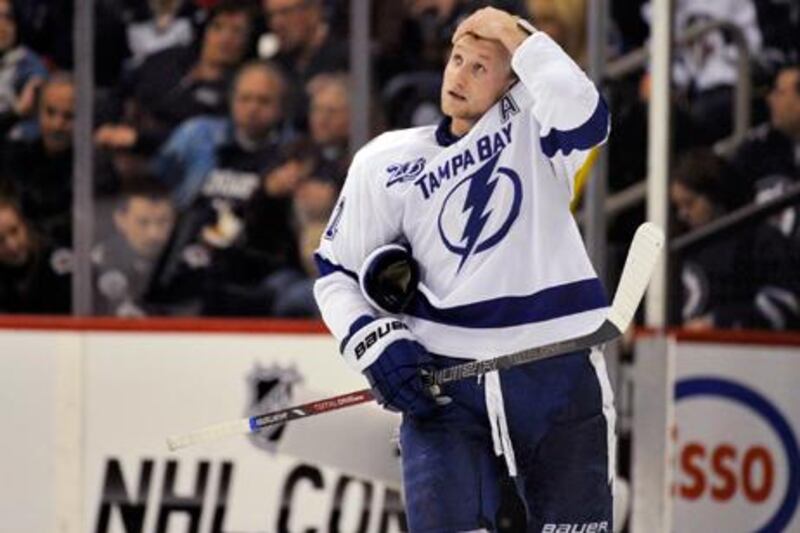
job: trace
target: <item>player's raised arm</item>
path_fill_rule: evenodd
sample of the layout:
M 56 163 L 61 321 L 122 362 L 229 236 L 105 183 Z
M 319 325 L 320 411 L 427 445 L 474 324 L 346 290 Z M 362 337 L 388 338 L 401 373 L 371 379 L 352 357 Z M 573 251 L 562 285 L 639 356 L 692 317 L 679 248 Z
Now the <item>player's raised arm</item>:
M 532 113 L 539 124 L 539 133 L 542 152 L 550 159 L 557 176 L 564 179 L 571 189 L 574 178 L 587 159 L 592 148 L 601 144 L 607 139 L 610 126 L 609 112 L 595 85 L 559 45 L 543 32 L 501 10 L 486 8 L 478 11 L 461 24 L 454 35 L 453 42 L 468 34 L 499 41 L 512 54 L 511 67 L 532 97 Z

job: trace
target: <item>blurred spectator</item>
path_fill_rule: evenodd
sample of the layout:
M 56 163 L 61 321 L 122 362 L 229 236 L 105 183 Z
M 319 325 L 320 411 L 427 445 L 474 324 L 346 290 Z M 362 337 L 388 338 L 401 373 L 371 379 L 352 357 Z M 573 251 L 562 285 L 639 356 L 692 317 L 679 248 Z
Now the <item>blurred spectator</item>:
M 94 269 L 94 310 L 96 314 L 122 316 L 141 316 L 159 313 L 160 309 L 148 304 L 145 298 L 156 263 L 173 230 L 176 214 L 167 189 L 163 185 L 143 176 L 132 186 L 124 190 L 118 201 L 113 213 L 114 233 L 102 242 L 98 243 L 92 250 L 92 261 Z
M 673 82 L 688 96 L 690 114 L 693 122 L 704 131 L 711 142 L 721 139 L 731 132 L 733 91 L 737 76 L 737 65 L 738 51 L 733 41 L 720 29 L 705 34 L 690 45 L 676 49 L 673 68 Z M 734 24 L 743 32 L 751 57 L 758 57 L 762 46 L 762 39 L 753 0 L 717 0 L 710 2 L 703 0 L 676 0 L 674 22 L 676 35 L 680 36 L 693 25 L 715 21 L 724 21 Z M 650 19 L 650 3 L 642 9 L 646 20 Z
M 738 148 L 732 158 L 732 164 L 743 175 L 742 187 L 749 200 L 764 201 L 780 196 L 790 185 L 800 183 L 800 64 L 784 67 L 779 71 L 767 100 L 770 112 L 770 122 L 754 129 L 749 136 Z M 780 232 L 790 240 L 792 249 L 796 257 L 800 259 L 800 206 L 793 206 L 772 217 L 770 221 Z
M 764 49 L 757 59 L 768 74 L 774 75 L 780 66 L 800 62 L 800 2 L 789 0 L 759 0 L 754 3 L 757 10 L 759 24 L 763 38 Z
M 722 234 L 691 249 L 681 258 L 682 304 L 681 316 L 685 327 L 700 329 L 712 327 L 723 328 L 762 328 L 778 330 L 796 329 L 800 323 L 800 309 L 797 268 L 789 252 L 786 239 L 769 224 L 759 223 Z M 679 220 L 690 229 L 697 229 L 715 220 L 725 213 L 732 200 L 725 196 L 726 184 L 732 177 L 732 172 L 722 160 L 705 148 L 688 151 L 677 163 L 670 189 L 670 196 Z
M 200 196 L 227 189 L 221 182 L 216 185 L 215 170 L 231 168 L 238 170 L 233 174 L 219 172 L 219 179 L 236 178 L 238 171 L 246 171 L 248 185 L 234 188 L 250 195 L 257 187 L 259 180 L 256 174 L 261 172 L 274 162 L 278 146 L 290 136 L 284 125 L 283 118 L 286 84 L 280 69 L 273 64 L 261 62 L 251 62 L 241 68 L 233 82 L 230 116 L 225 118 L 199 117 L 185 122 L 176 130 L 162 149 L 156 160 L 157 175 L 172 188 L 176 203 L 181 210 L 188 207 Z
M 18 42 L 18 35 L 13 3 L 11 0 L 0 0 L 0 136 L 5 137 L 6 133 L 18 120 L 28 117 L 34 112 L 37 93 L 48 73 L 44 65 L 38 56 L 28 48 Z
M 309 132 L 311 139 L 318 148 L 325 164 L 329 167 L 329 174 L 342 184 L 350 163 L 349 150 L 350 105 L 349 92 L 349 79 L 346 73 L 320 74 L 309 83 L 309 92 L 311 99 L 309 115 Z
M 194 37 L 194 27 L 187 8 L 189 4 L 186 0 L 147 0 L 146 3 L 142 1 L 133 2 L 132 11 L 128 16 L 134 19 L 127 23 L 127 36 L 128 44 L 131 54 L 131 62 L 134 67 L 140 64 L 149 56 L 165 49 L 177 46 L 187 46 L 193 43 Z
M 74 22 L 75 0 L 22 0 L 15 2 L 21 41 L 41 55 L 47 62 L 59 70 L 73 70 L 74 52 Z M 95 85 L 100 88 L 109 88 L 114 86 L 117 82 L 124 63 L 129 54 L 124 23 L 121 17 L 120 4 L 127 0 L 94 0 L 94 71 Z
M 289 265 L 274 272 L 265 279 L 262 286 L 271 299 L 270 315 L 284 317 L 309 317 L 320 316 L 313 293 L 313 283 L 319 274 L 314 259 L 314 253 L 319 243 L 339 192 L 339 188 L 333 180 L 321 177 L 319 165 L 316 169 L 309 167 L 320 160 L 312 159 L 313 153 L 303 149 L 303 144 L 296 146 L 294 151 L 288 154 L 285 163 L 268 174 L 265 180 L 267 184 L 276 180 L 278 174 L 291 174 L 299 178 L 292 180 L 294 187 L 292 212 L 296 236 L 296 244 L 299 257 L 299 265 Z M 284 177 L 280 182 L 287 183 Z
M 270 58 L 274 53 L 274 60 L 283 67 L 288 77 L 290 101 L 290 111 L 293 124 L 303 129 L 307 119 L 307 101 L 305 97 L 306 84 L 315 76 L 321 73 L 347 70 L 349 57 L 348 52 L 348 43 L 333 36 L 324 17 L 324 8 L 322 0 L 262 0 L 263 9 L 269 28 L 277 39 L 277 49 L 265 55 Z M 259 46 L 261 54 L 266 52 L 264 43 L 269 41 L 269 37 L 263 37 Z
M 375 2 L 375 37 L 379 44 L 379 57 L 375 66 L 378 83 L 383 87 L 395 76 L 413 71 L 441 72 L 445 63 L 454 29 L 469 13 L 482 3 L 469 0 L 405 0 L 401 2 Z
M 587 53 L 587 9 L 586 0 L 527 0 L 527 7 L 535 26 L 546 33 L 556 41 L 577 63 L 585 68 L 588 60 Z
M 280 162 L 280 146 L 288 137 L 282 123 L 285 82 L 278 67 L 270 63 L 254 62 L 243 66 L 234 81 L 230 119 L 199 118 L 190 120 L 178 129 L 161 152 L 156 165 L 160 176 L 174 187 L 174 195 L 182 211 L 173 245 L 179 250 L 190 243 L 199 243 L 213 255 L 211 274 L 216 285 L 208 295 L 207 312 L 218 314 L 259 314 L 268 303 L 249 288 L 275 269 L 296 262 L 293 233 L 289 225 L 290 203 L 288 198 L 268 195 L 261 176 Z M 284 187 L 286 196 L 293 190 L 291 185 Z M 247 303 L 248 297 L 253 299 L 251 308 Z
M 777 177 L 787 181 L 795 182 L 800 180 L 800 64 L 782 68 L 778 73 L 767 99 L 770 113 L 770 122 L 754 129 L 746 140 L 738 147 L 732 159 L 733 166 L 746 178 L 745 188 L 750 200 L 761 187 L 759 182 L 765 179 L 772 181 Z
M 9 180 L 12 193 L 18 197 L 24 214 L 39 232 L 57 244 L 71 243 L 72 159 L 73 121 L 75 110 L 73 79 L 67 73 L 56 73 L 42 86 L 37 111 L 36 119 L 18 124 L 11 130 L 5 149 L 2 168 L 3 175 Z
M 251 217 L 248 223 L 255 226 L 280 228 L 280 221 L 276 220 L 275 212 L 293 223 L 291 227 L 286 226 L 275 236 L 272 231 L 263 233 L 261 238 L 279 239 L 285 243 L 289 243 L 296 259 L 274 269 L 258 283 L 258 292 L 264 302 L 268 302 L 267 315 L 284 317 L 307 317 L 320 316 L 313 292 L 314 281 L 318 275 L 313 256 L 338 193 L 338 188 L 332 180 L 319 177 L 321 159 L 313 144 L 303 141 L 290 144 L 282 153 L 281 163 L 265 175 L 264 182 L 264 195 L 253 211 L 262 220 L 258 221 Z
M 252 24 L 250 3 L 246 0 L 223 0 L 212 9 L 199 49 L 193 46 L 176 46 L 152 55 L 132 73 L 131 78 L 123 92 L 125 96 L 124 124 L 104 124 L 95 133 L 95 142 L 102 147 L 118 149 L 136 148 L 146 152 L 155 151 L 179 123 L 191 117 L 204 114 L 224 114 L 227 108 L 226 99 L 230 81 L 237 67 L 241 64 L 246 52 Z
M 9 313 L 48 313 L 53 314 L 68 313 L 70 309 L 70 277 L 72 262 L 71 252 L 65 248 L 55 249 L 38 236 L 25 219 L 18 205 L 8 198 L 0 196 L 0 312 Z

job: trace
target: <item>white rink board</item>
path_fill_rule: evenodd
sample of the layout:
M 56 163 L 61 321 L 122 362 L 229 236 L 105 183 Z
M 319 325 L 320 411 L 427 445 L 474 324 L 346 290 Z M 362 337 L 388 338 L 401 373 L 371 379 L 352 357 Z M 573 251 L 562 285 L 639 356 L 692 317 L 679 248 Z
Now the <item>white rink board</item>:
M 696 343 L 676 342 L 676 432 L 673 530 L 682 533 L 725 531 L 731 533 L 757 531 L 800 531 L 800 511 L 797 506 L 800 493 L 800 452 L 797 447 L 800 433 L 800 350 L 796 347 Z
M 56 497 L 55 490 L 56 450 L 55 441 L 56 397 L 55 369 L 59 345 L 58 336 L 38 333 L 11 333 L 0 331 L 0 440 L 0 528 L 1 532 L 56 531 Z
M 0 454 L 0 472 L 21 482 L 0 484 L 2 531 L 184 532 L 234 531 L 244 533 L 338 529 L 342 531 L 401 531 L 399 512 L 399 470 L 392 436 L 399 419 L 370 403 L 288 424 L 272 441 L 239 436 L 174 452 L 166 451 L 165 436 L 248 415 L 248 408 L 257 395 L 263 400 L 254 413 L 362 388 L 367 384 L 338 358 L 334 340 L 324 335 L 55 332 L 0 332 L 0 386 L 14 401 L 0 404 L 0 423 L 17 428 L 23 415 L 34 419 L 32 431 L 16 441 L 9 453 Z M 65 339 L 82 348 L 79 363 L 80 408 L 74 411 L 81 433 L 73 462 L 83 479 L 75 514 L 55 525 L 59 511 L 76 499 L 57 494 L 67 490 L 54 477 L 56 392 L 54 360 Z

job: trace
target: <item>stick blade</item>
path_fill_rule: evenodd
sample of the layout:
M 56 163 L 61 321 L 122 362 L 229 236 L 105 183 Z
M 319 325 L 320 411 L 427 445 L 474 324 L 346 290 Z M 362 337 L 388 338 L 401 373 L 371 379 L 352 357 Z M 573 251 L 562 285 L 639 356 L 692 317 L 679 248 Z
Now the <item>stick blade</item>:
M 608 318 L 622 333 L 627 329 L 646 290 L 664 245 L 664 232 L 660 227 L 650 221 L 639 226 L 634 236 L 620 279 Z
M 251 432 L 250 420 L 246 418 L 218 424 L 210 426 L 182 435 L 172 436 L 167 438 L 167 447 L 172 451 L 238 434 L 246 434 Z

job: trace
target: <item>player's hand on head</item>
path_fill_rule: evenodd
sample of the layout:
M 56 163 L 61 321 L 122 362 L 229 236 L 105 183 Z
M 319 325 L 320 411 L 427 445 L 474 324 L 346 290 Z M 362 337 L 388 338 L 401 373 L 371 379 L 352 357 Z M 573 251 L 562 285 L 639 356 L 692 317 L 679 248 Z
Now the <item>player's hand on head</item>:
M 481 39 L 494 40 L 501 42 L 511 54 L 516 48 L 527 36 L 518 26 L 516 17 L 505 11 L 491 7 L 486 7 L 476 11 L 460 23 L 453 35 L 451 40 L 453 44 L 468 34 Z
M 462 21 L 458 26 L 452 38 L 454 44 L 461 38 L 468 34 L 485 39 L 501 40 L 503 34 L 507 32 L 516 31 L 516 20 L 513 16 L 506 12 L 492 7 L 487 7 L 478 10 Z

